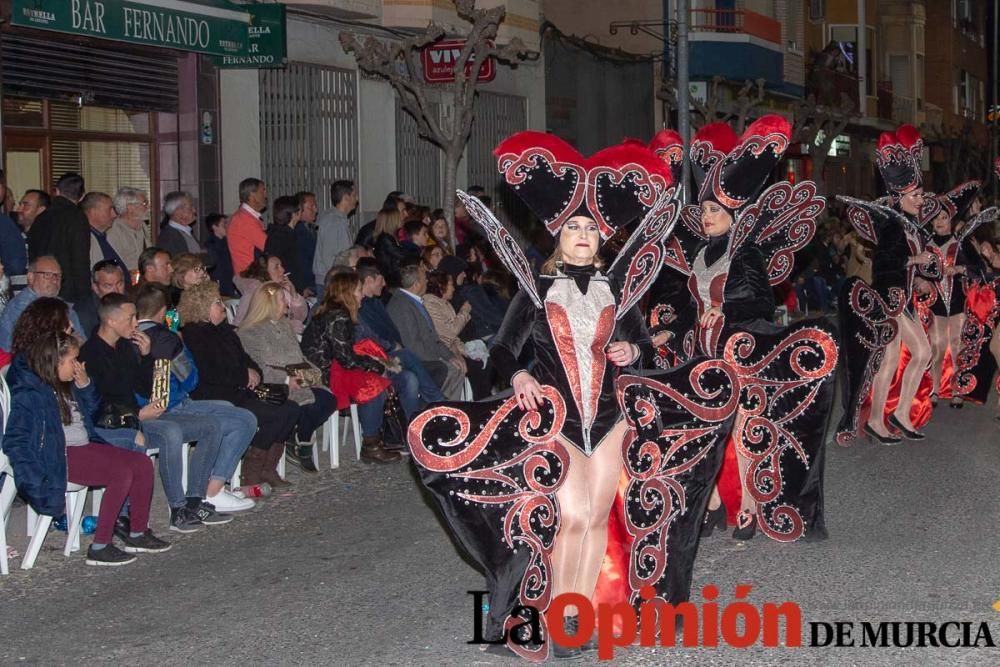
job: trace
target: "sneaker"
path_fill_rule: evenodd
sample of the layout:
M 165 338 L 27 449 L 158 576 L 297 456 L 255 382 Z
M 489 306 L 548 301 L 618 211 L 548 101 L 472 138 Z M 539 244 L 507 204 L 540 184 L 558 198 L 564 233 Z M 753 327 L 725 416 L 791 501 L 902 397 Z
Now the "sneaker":
M 214 506 L 217 511 L 225 513 L 244 511 L 252 509 L 256 506 L 255 501 L 245 498 L 240 498 L 224 489 L 214 496 L 205 499 L 206 502 Z
M 124 541 L 124 551 L 127 553 L 160 553 L 168 551 L 172 548 L 171 544 L 156 537 L 151 530 L 148 530 L 139 537 L 134 537 L 128 536 Z
M 102 549 L 96 551 L 91 544 L 88 550 L 86 560 L 86 565 L 101 566 L 117 566 L 129 564 L 137 560 L 135 556 L 128 554 L 111 544 L 109 544 Z
M 202 524 L 210 526 L 227 524 L 233 520 L 232 515 L 217 512 L 214 505 L 203 501 L 194 513 Z
M 114 535 L 123 541 L 124 541 L 130 536 L 130 520 L 128 516 L 119 515 L 116 520 L 114 528 Z
M 171 509 L 170 530 L 184 534 L 196 532 L 201 529 L 204 525 L 195 511 L 190 510 L 186 507 L 180 507 Z

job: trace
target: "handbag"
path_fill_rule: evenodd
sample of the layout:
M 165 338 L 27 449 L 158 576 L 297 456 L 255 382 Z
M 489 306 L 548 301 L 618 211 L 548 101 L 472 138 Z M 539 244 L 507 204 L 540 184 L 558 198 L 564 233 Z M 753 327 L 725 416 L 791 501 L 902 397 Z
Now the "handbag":
M 280 370 L 284 370 L 288 376 L 297 380 L 303 388 L 309 388 L 319 386 L 321 382 L 321 374 L 318 368 L 307 362 L 288 364 L 284 366 L 280 366 L 270 365 L 270 367 Z
M 406 448 L 407 419 L 396 391 L 391 386 L 386 389 L 386 396 L 384 405 L 382 434 L 383 444 L 392 448 Z
M 97 427 L 111 430 L 122 429 L 126 429 L 141 430 L 141 423 L 136 413 L 130 408 L 117 404 L 105 402 L 95 423 Z
M 285 384 L 271 383 L 260 383 L 251 390 L 258 400 L 277 406 L 283 405 L 289 399 L 289 386 Z

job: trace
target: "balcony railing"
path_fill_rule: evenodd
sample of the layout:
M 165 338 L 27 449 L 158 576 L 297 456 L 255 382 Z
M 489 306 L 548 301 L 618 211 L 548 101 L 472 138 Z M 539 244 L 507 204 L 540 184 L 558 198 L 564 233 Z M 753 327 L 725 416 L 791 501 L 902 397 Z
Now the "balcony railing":
M 892 119 L 898 123 L 913 123 L 915 120 L 915 101 L 911 98 L 906 98 L 898 96 L 894 96 L 893 100 Z
M 743 9 L 693 9 L 691 13 L 691 23 L 690 28 L 692 32 L 739 33 L 760 38 L 778 45 L 782 44 L 781 35 L 781 25 L 778 21 L 752 11 Z
M 877 111 L 879 119 L 893 120 L 893 113 L 894 97 L 892 85 L 890 81 L 879 81 L 877 84 Z
M 815 96 L 817 104 L 838 109 L 842 104 L 843 95 L 847 95 L 855 110 L 860 109 L 859 100 L 859 81 L 856 77 L 848 73 L 824 67 L 814 66 L 810 68 L 807 82 L 807 94 Z

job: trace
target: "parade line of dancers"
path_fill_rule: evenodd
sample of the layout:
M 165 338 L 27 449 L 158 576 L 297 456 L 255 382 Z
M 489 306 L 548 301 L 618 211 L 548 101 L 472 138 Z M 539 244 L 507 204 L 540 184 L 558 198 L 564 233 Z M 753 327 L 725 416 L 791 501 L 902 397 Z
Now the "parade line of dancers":
M 826 539 L 823 497 L 824 453 L 839 364 L 844 415 L 830 435 L 844 446 L 863 435 L 882 445 L 920 438 L 935 405 L 985 401 L 1000 350 L 992 335 L 1000 311 L 994 282 L 1000 253 L 976 228 L 993 226 L 996 209 L 979 210 L 979 182 L 965 183 L 944 195 L 931 195 L 921 189 L 921 137 L 911 125 L 881 136 L 875 159 L 889 194 L 873 202 L 841 197 L 857 235 L 874 245 L 871 283 L 852 277 L 840 292 L 838 326 L 820 317 L 777 326 L 773 287 L 791 277 L 797 252 L 810 244 L 826 203 L 813 182 L 773 182 L 773 171 L 791 142 L 789 121 L 774 115 L 758 118 L 740 137 L 725 123 L 708 124 L 694 135 L 689 151 L 698 204 L 684 205 L 680 180 L 684 146 L 678 133 L 664 129 L 647 145 L 631 140 L 586 157 L 553 135 L 524 131 L 503 141 L 495 150 L 499 174 L 556 238 L 556 249 L 538 274 L 502 224 L 476 198 L 457 194 L 520 286 L 491 349 L 491 360 L 514 388 L 508 398 L 434 404 L 412 420 L 407 440 L 418 471 L 454 536 L 486 574 L 489 601 L 484 636 L 529 659 L 571 658 L 595 647 L 593 640 L 575 648 L 548 638 L 554 622 L 558 638 L 577 634 L 581 609 L 565 604 L 562 617 L 543 624 L 541 640 L 516 636 L 527 608 L 544 612 L 557 596 L 571 594 L 599 603 L 687 602 L 699 540 L 732 525 L 739 541 L 760 534 L 780 542 Z M 609 266 L 601 264 L 601 244 L 624 229 L 634 229 Z

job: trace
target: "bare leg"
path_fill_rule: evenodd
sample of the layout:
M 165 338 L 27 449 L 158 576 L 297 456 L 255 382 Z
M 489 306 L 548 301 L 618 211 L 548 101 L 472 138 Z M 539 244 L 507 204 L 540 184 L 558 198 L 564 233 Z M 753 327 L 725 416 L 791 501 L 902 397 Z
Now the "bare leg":
M 896 338 L 886 346 L 881 364 L 873 380 L 871 407 L 868 424 L 871 429 L 880 435 L 888 437 L 889 433 L 885 425 L 884 418 L 885 407 L 893 379 L 899 363 L 900 355 L 900 343 L 901 335 L 897 334 Z M 897 321 L 906 317 L 901 316 Z
M 990 351 L 996 361 L 998 366 L 1000 366 L 1000 333 L 995 328 L 989 345 Z M 1000 402 L 998 402 L 998 410 L 1000 410 Z M 1000 417 L 999 413 L 997 417 Z
M 958 357 L 962 349 L 962 344 L 961 333 L 964 326 L 965 318 L 965 314 L 961 313 L 948 318 L 948 342 L 951 352 L 951 356 L 953 371 L 951 381 L 952 399 L 952 403 L 962 403 L 962 398 L 958 393 L 957 379 L 958 375 Z
M 722 503 L 720 494 L 718 488 L 717 482 L 713 487 L 711 493 L 708 505 L 708 511 L 713 511 L 719 508 Z
M 900 336 L 902 343 L 906 345 L 911 355 L 910 360 L 903 373 L 898 406 L 894 413 L 897 420 L 907 429 L 914 430 L 910 418 L 910 411 L 922 378 L 927 370 L 931 360 L 931 351 L 930 344 L 920 323 L 904 315 L 897 319 L 900 326 Z
M 928 335 L 932 353 L 932 394 L 938 395 L 942 392 L 940 387 L 943 363 L 948 348 L 949 340 L 949 318 L 934 315 Z
M 742 494 L 740 510 L 747 513 L 754 514 L 756 510 L 756 504 L 747 487 L 746 474 L 750 463 L 750 459 L 743 455 L 737 447 L 736 454 L 739 472 L 742 490 Z

